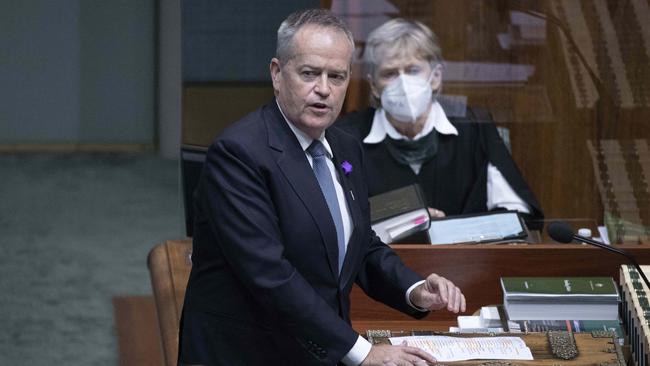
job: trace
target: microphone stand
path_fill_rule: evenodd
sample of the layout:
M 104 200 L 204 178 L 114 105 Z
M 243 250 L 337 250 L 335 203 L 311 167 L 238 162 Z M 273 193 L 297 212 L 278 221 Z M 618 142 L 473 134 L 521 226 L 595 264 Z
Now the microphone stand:
M 622 255 L 628 259 L 636 269 L 643 280 L 648 289 L 650 290 L 650 282 L 644 273 L 641 269 L 639 265 L 632 255 L 624 251 L 591 239 L 575 234 L 574 234 L 572 239 L 594 246 Z

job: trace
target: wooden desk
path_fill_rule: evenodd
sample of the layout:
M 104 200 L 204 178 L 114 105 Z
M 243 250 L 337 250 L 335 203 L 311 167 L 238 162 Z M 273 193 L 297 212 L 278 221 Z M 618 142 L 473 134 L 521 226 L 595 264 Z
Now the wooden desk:
M 450 327 L 457 326 L 457 320 L 439 320 L 435 321 L 425 320 L 352 320 L 352 328 L 360 334 L 365 335 L 367 330 L 376 330 L 407 331 L 414 330 L 431 331 L 448 332 Z
M 451 280 L 461 288 L 467 298 L 467 314 L 471 314 L 484 305 L 502 303 L 502 294 L 499 278 L 503 276 L 611 276 L 618 282 L 619 266 L 628 263 L 624 257 L 598 248 L 580 244 L 520 244 L 498 245 L 402 245 L 393 245 L 393 247 L 407 265 L 422 275 L 434 272 Z M 351 318 L 356 321 L 382 320 L 386 321 L 407 320 L 411 318 L 369 298 L 355 285 L 351 298 L 352 303 Z M 620 245 L 615 247 L 629 251 L 640 264 L 650 264 L 650 245 Z M 443 311 L 431 313 L 425 321 L 455 320 L 456 315 Z
M 445 335 L 452 337 L 516 337 L 521 338 L 532 353 L 533 360 L 494 360 L 476 359 L 445 362 L 446 364 L 461 366 L 510 365 L 533 366 L 556 366 L 560 365 L 571 366 L 593 366 L 597 365 L 604 366 L 622 366 L 629 365 L 631 360 L 628 347 L 621 347 L 613 338 L 596 335 L 590 332 L 580 333 L 574 333 L 572 337 L 578 352 L 577 357 L 568 360 L 559 358 L 553 354 L 552 347 L 546 333 L 532 333 L 525 333 L 493 335 L 489 336 L 485 334 L 461 334 L 453 333 Z M 368 329 L 379 330 L 391 330 L 391 336 L 411 336 L 413 330 L 446 332 L 447 330 L 434 327 L 413 328 L 408 322 L 393 321 L 386 327 L 386 322 L 376 321 L 367 323 Z M 390 344 L 385 335 L 372 340 L 375 342 Z
M 450 245 L 433 246 L 400 244 L 392 246 L 407 265 L 423 275 L 435 272 L 452 280 L 466 293 L 468 308 L 466 314 L 472 314 L 482 306 L 502 303 L 502 296 L 499 280 L 500 276 L 612 276 L 618 281 L 619 266 L 627 262 L 624 257 L 590 246 L 575 244 Z M 166 352 L 168 364 L 175 364 L 178 340 L 178 321 L 190 268 L 188 257 L 192 242 L 187 239 L 167 242 L 153 250 L 149 262 L 152 274 L 160 274 L 153 282 L 155 291 L 159 320 Z M 354 329 L 362 334 L 369 329 L 410 330 L 430 330 L 445 331 L 456 323 L 456 315 L 443 311 L 432 313 L 424 319 L 417 321 L 368 298 L 360 289 L 355 287 L 351 296 L 352 305 L 351 318 Z M 650 264 L 650 245 L 618 246 L 634 255 L 640 264 Z

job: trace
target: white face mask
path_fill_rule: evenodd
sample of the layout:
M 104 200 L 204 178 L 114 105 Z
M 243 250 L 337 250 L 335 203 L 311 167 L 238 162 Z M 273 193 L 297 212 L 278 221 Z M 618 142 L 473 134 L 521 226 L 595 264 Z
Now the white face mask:
M 388 84 L 381 93 L 381 104 L 383 109 L 394 118 L 401 122 L 414 123 L 422 114 L 426 112 L 432 102 L 433 94 L 431 83 L 431 76 L 428 80 L 418 76 L 401 74 Z

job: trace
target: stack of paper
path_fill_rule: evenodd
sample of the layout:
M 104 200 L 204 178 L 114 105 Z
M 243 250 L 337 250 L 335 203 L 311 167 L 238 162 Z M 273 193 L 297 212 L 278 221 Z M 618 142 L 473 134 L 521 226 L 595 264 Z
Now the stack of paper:
M 534 360 L 531 351 L 520 337 L 476 337 L 468 338 L 444 336 L 409 336 L 407 337 L 393 337 L 389 338 L 392 345 L 401 345 L 404 341 L 410 346 L 420 348 L 435 357 L 437 361 L 442 362 L 458 361 L 478 359 Z

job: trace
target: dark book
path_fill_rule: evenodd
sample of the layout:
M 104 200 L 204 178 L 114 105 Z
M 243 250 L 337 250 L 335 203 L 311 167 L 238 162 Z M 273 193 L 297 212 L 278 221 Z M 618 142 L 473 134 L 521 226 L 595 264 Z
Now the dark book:
M 391 243 L 402 240 L 422 231 L 423 231 L 426 238 L 426 231 L 429 227 L 430 219 L 427 208 L 426 201 L 419 185 L 415 184 L 373 196 L 369 198 L 372 228 L 385 243 Z
M 413 184 L 400 188 L 376 195 L 369 198 L 371 215 L 371 223 L 375 223 L 401 215 L 409 212 L 427 207 L 425 199 L 419 184 Z

